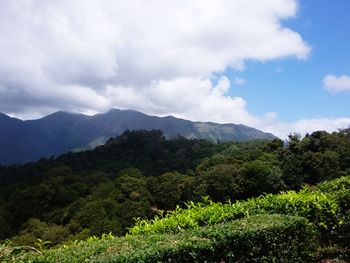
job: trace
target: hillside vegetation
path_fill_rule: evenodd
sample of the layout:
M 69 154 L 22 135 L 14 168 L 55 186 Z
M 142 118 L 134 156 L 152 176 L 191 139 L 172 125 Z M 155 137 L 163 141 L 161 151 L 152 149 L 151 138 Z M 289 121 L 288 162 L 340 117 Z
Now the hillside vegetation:
M 38 262 L 314 262 L 317 257 L 323 257 L 322 252 L 316 250 L 324 245 L 336 245 L 346 253 L 337 255 L 343 257 L 349 256 L 349 238 L 350 216 L 349 212 L 350 200 L 350 176 L 319 184 L 314 190 L 304 189 L 300 192 L 286 193 L 266 196 L 230 204 L 226 204 L 210 202 L 206 205 L 202 203 L 190 203 L 186 209 L 178 209 L 164 217 L 148 221 L 140 221 L 137 225 L 130 229 L 130 234 L 125 237 L 119 238 L 109 235 L 105 235 L 100 238 L 90 238 L 85 241 L 72 242 L 54 249 L 34 251 L 26 251 L 26 247 L 3 247 L 9 251 L 3 254 L 3 260 L 11 261 Z
M 0 254 L 5 260 L 33 260 L 33 262 L 80 262 L 82 258 L 92 262 L 156 262 L 171 258 L 175 263 L 180 257 L 188 258 L 187 262 L 202 261 L 204 254 L 210 262 L 239 262 L 238 257 L 243 259 L 249 256 L 257 262 L 287 262 L 282 260 L 284 253 L 286 258 L 295 258 L 294 262 L 309 262 L 318 252 L 318 256 L 334 253 L 345 257 L 349 248 L 349 216 L 350 130 L 344 130 L 336 133 L 316 132 L 302 139 L 292 134 L 287 142 L 276 139 L 269 141 L 251 141 L 239 143 L 214 143 L 203 140 L 190 140 L 180 137 L 170 140 L 165 139 L 160 131 L 141 131 L 127 132 L 94 150 L 67 154 L 22 166 L 0 167 L 0 240 L 4 241 Z M 243 248 L 240 244 L 249 244 L 251 239 L 252 248 Z M 288 243 L 291 247 L 290 255 L 284 251 Z M 148 258 L 141 258 L 143 251 L 149 251 Z M 297 225 L 301 232 L 291 231 Z M 253 250 L 251 255 L 243 254 Z

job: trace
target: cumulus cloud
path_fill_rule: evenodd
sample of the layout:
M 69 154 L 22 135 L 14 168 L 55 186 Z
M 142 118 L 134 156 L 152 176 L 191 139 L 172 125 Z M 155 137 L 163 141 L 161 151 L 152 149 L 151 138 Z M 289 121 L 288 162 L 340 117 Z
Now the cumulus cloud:
M 345 75 L 339 77 L 332 75 L 328 75 L 323 79 L 324 87 L 325 89 L 330 92 L 334 94 L 340 92 L 346 91 L 350 91 L 350 77 Z
M 90 113 L 106 111 L 110 108 L 130 108 L 157 115 L 172 115 L 192 120 L 241 123 L 252 126 L 284 136 L 294 129 L 299 132 L 316 128 L 334 129 L 347 124 L 349 119 L 303 120 L 296 123 L 280 123 L 275 112 L 260 116 L 254 116 L 247 111 L 247 102 L 241 97 L 228 96 L 231 82 L 224 74 L 226 69 L 244 70 L 246 60 L 265 61 L 290 57 L 306 59 L 311 49 L 299 34 L 282 25 L 282 21 L 296 16 L 298 7 L 297 0 L 200 0 L 186 1 L 154 0 L 150 1 L 140 0 L 123 1 L 119 0 L 92 0 L 32 1 L 3 1 L 0 12 L 0 111 L 24 118 L 45 114 L 59 109 Z M 244 84 L 245 80 L 239 78 L 231 80 L 236 84 Z
M 214 121 L 220 123 L 240 123 L 258 128 L 266 132 L 270 132 L 285 140 L 290 133 L 297 133 L 303 136 L 318 130 L 323 130 L 329 132 L 337 131 L 338 129 L 350 127 L 350 118 L 326 118 L 302 119 L 297 121 L 285 122 L 279 120 L 277 112 L 269 112 L 261 116 L 255 116 L 249 113 L 246 108 L 247 103 L 242 97 L 232 97 L 225 95 L 229 89 L 230 85 L 230 81 L 225 77 L 221 77 L 218 81 L 216 85 L 209 79 L 180 78 L 171 80 L 162 80 L 153 82 L 149 88 L 139 89 L 131 86 L 127 87 L 123 86 L 109 86 L 106 95 L 109 97 L 114 98 L 112 103 L 120 105 L 121 108 L 131 108 L 148 113 L 162 116 L 171 115 L 186 119 L 197 121 Z
M 251 125 L 253 125 L 259 120 L 247 112 L 246 107 L 246 102 L 240 97 L 232 97 L 225 95 L 231 85 L 227 77 L 221 77 L 215 86 L 210 79 L 198 79 L 187 77 L 183 77 L 169 80 L 160 80 L 154 81 L 146 88 L 138 88 L 131 86 L 108 86 L 106 95 L 112 99 L 112 103 L 118 105 L 122 108 L 133 108 L 150 114 L 165 115 L 173 115 L 182 118 L 200 121 L 206 121 L 210 120 L 222 123 L 227 122 L 245 123 Z
M 38 112 L 42 109 L 60 109 L 84 111 L 102 111 L 112 107 L 129 107 L 126 102 L 141 96 L 147 100 L 154 96 L 155 90 L 159 91 L 166 102 L 177 92 L 185 96 L 185 89 L 179 87 L 179 83 L 185 82 L 200 83 L 216 82 L 215 76 L 224 72 L 226 68 L 243 69 L 246 60 L 264 61 L 289 56 L 304 60 L 309 52 L 309 48 L 298 33 L 282 26 L 281 20 L 295 16 L 298 7 L 296 0 L 273 0 L 269 1 L 251 0 L 221 0 L 170 1 L 158 0 L 149 1 L 139 0 L 122 1 L 108 0 L 104 1 L 92 0 L 30 1 L 21 0 L 16 2 L 4 1 L 0 11 L 0 87 L 0 111 L 19 115 L 28 113 L 28 109 L 35 107 Z M 197 94 L 202 104 L 207 99 L 208 108 L 213 102 L 211 96 L 187 85 L 186 92 Z M 240 98 L 229 98 L 218 88 L 211 92 L 224 101 L 244 101 Z M 110 97 L 112 87 L 127 92 L 118 98 Z M 150 104 L 149 112 L 162 107 Z M 168 96 L 164 92 L 160 92 L 161 87 L 171 91 Z M 168 106 L 169 113 L 179 111 Z M 183 114 L 188 110 L 182 105 Z

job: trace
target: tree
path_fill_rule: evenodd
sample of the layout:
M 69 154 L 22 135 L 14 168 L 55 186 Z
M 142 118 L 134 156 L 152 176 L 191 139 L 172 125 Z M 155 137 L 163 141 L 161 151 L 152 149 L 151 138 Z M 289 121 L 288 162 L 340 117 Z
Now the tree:
M 34 218 L 30 218 L 23 226 L 19 234 L 13 237 L 12 240 L 15 244 L 22 245 L 32 245 L 39 239 L 50 242 L 50 245 L 55 245 L 62 242 L 68 238 L 71 232 L 66 228 L 62 226 L 54 224 L 49 224 L 38 219 Z
M 105 233 L 111 232 L 117 235 L 121 235 L 122 233 L 121 224 L 119 220 L 121 216 L 118 206 L 111 200 L 105 200 L 97 201 L 98 200 L 88 202 L 79 210 L 73 218 L 75 221 L 79 223 L 82 229 L 89 229 L 91 235 L 95 235 L 99 236 Z
M 276 193 L 287 188 L 283 180 L 283 171 L 277 166 L 272 163 L 259 160 L 255 160 L 247 163 L 244 165 L 244 169 L 243 174 L 246 181 L 247 181 L 246 186 L 246 191 L 247 197 L 255 196 L 259 195 L 263 193 Z
M 281 139 L 276 139 L 278 138 L 274 139 L 268 143 L 264 149 L 264 151 L 271 152 L 275 152 L 279 150 L 283 149 L 284 143 Z
M 117 202 L 121 203 L 125 201 L 130 200 L 144 203 L 145 205 L 149 205 L 152 201 L 152 197 L 150 193 L 147 188 L 147 183 L 144 177 L 139 178 L 125 174 L 115 180 L 115 189 L 114 198 Z
M 244 191 L 245 187 L 245 183 L 242 177 L 242 173 L 241 168 L 237 165 L 219 164 L 212 167 L 201 176 L 198 177 L 196 185 L 195 192 L 198 196 L 202 196 L 209 195 L 213 201 L 226 201 L 230 199 L 232 200 L 242 198 Z
M 174 209 L 178 205 L 185 201 L 185 197 L 188 193 L 188 187 L 191 187 L 186 180 L 188 176 L 176 172 L 174 173 L 166 173 L 157 178 L 157 184 L 153 187 L 154 189 L 152 193 L 154 198 L 155 202 L 159 208 L 167 210 Z

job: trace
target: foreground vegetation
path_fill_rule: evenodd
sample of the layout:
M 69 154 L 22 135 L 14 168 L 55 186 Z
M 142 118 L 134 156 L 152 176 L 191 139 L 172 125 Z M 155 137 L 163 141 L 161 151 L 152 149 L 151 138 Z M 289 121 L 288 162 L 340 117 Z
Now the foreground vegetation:
M 317 244 L 309 241 L 315 239 L 315 232 L 310 224 L 304 218 L 278 215 L 261 215 L 217 225 L 205 227 L 176 234 L 147 235 L 143 236 L 128 236 L 124 238 L 105 238 L 101 240 L 80 242 L 76 244 L 46 251 L 42 253 L 20 253 L 16 255 L 8 255 L 2 260 L 8 260 L 32 262 L 92 262 L 221 262 L 309 262 L 313 260 Z
M 247 200 L 224 204 L 207 201 L 207 203 L 188 203 L 186 209 L 178 208 L 171 213 L 148 220 L 139 220 L 134 227 L 130 229 L 130 233 L 134 235 L 168 233 L 175 233 L 190 229 L 198 229 L 203 226 L 213 225 L 259 214 L 278 214 L 298 216 L 305 218 L 318 230 L 318 236 L 317 241 L 322 247 L 335 246 L 350 249 L 350 176 L 341 177 L 341 178 L 325 182 L 312 189 L 308 188 L 304 188 L 298 192 L 290 191 L 275 195 L 270 194 Z
M 189 202 L 186 209 L 178 208 L 170 214 L 150 220 L 141 220 L 132 228 L 126 237 L 117 238 L 112 235 L 105 235 L 101 238 L 91 238 L 86 241 L 77 241 L 46 251 L 44 246 L 39 247 L 39 251 L 25 247 L 12 248 L 8 246 L 4 247 L 0 252 L 3 261 L 45 262 L 204 262 L 313 262 L 316 258 L 316 251 L 322 247 L 331 248 L 338 247 L 338 255 L 344 258 L 349 256 L 350 220 L 349 208 L 350 204 L 350 175 L 320 184 L 315 189 L 304 189 L 298 192 L 290 192 L 274 195 L 268 195 L 234 203 L 221 204 L 206 200 L 207 204 Z M 339 251 L 344 251 L 343 255 Z
M 204 254 L 215 263 L 214 254 L 229 261 L 222 253 L 236 257 L 241 249 L 230 252 L 217 244 L 227 239 L 215 234 L 206 241 L 206 231 L 220 231 L 232 224 L 243 229 L 248 220 L 266 220 L 271 216 L 272 225 L 267 224 L 269 229 L 283 221 L 304 222 L 305 236 L 293 236 L 297 241 L 307 237 L 312 244 L 318 244 L 318 255 L 334 254 L 344 257 L 348 254 L 350 236 L 350 197 L 350 130 L 344 130 L 336 133 L 316 132 L 302 139 L 292 134 L 287 142 L 279 140 L 216 144 L 208 141 L 179 138 L 167 141 L 159 131 L 128 132 L 91 151 L 72 153 L 22 166 L 0 167 L 0 244 L 0 256 L 2 260 L 23 259 L 35 262 L 62 262 L 59 254 L 78 261 L 82 257 L 90 261 L 107 262 L 121 262 L 125 254 L 136 262 L 138 251 L 149 251 L 159 256 L 155 261 L 180 256 L 173 251 L 186 251 L 198 259 Z M 314 255 L 314 247 L 303 245 L 305 249 L 294 262 L 312 262 L 301 258 Z M 283 242 L 269 232 L 269 236 L 276 239 L 283 246 Z M 262 225 L 257 224 L 259 233 L 265 229 Z M 122 242 L 126 247 L 116 249 Z M 254 243 L 254 236 L 246 235 Z M 264 258 L 268 250 L 262 249 Z M 91 236 L 103 236 L 102 240 Z M 128 233 L 126 238 L 117 238 Z M 285 218 L 274 214 L 284 214 Z M 151 245 L 159 240 L 159 245 Z M 194 242 L 191 237 L 199 238 Z
M 140 220 L 130 229 L 130 233 L 134 235 L 149 233 L 153 234 L 170 232 L 173 233 L 188 229 L 196 229 L 203 226 L 216 224 L 258 214 L 282 214 L 297 215 L 306 218 L 315 225 L 318 230 L 322 232 L 333 231 L 349 222 L 350 192 L 350 176 L 347 176 L 320 184 L 314 189 L 304 188 L 298 192 L 294 191 L 290 191 L 275 195 L 269 194 L 243 201 L 238 201 L 232 204 L 228 203 L 225 204 L 208 201 L 205 203 L 197 203 L 189 202 L 186 209 L 179 207 L 174 211 L 163 216 L 158 216 L 150 220 Z

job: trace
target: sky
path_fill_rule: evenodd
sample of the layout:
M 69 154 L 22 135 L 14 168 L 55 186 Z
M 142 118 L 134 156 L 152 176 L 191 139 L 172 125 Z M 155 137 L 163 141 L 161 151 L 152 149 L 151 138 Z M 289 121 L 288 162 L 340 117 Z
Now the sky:
M 333 131 L 350 126 L 350 39 L 349 29 L 350 21 L 350 2 L 346 0 L 267 0 L 127 0 L 60 0 L 25 0 L 11 1 L 3 0 L 0 6 L 0 112 L 22 119 L 35 119 L 59 110 L 89 114 L 105 112 L 112 108 L 131 109 L 158 116 L 170 115 L 196 121 L 244 124 L 284 137 L 291 133 L 305 134 L 317 130 Z

